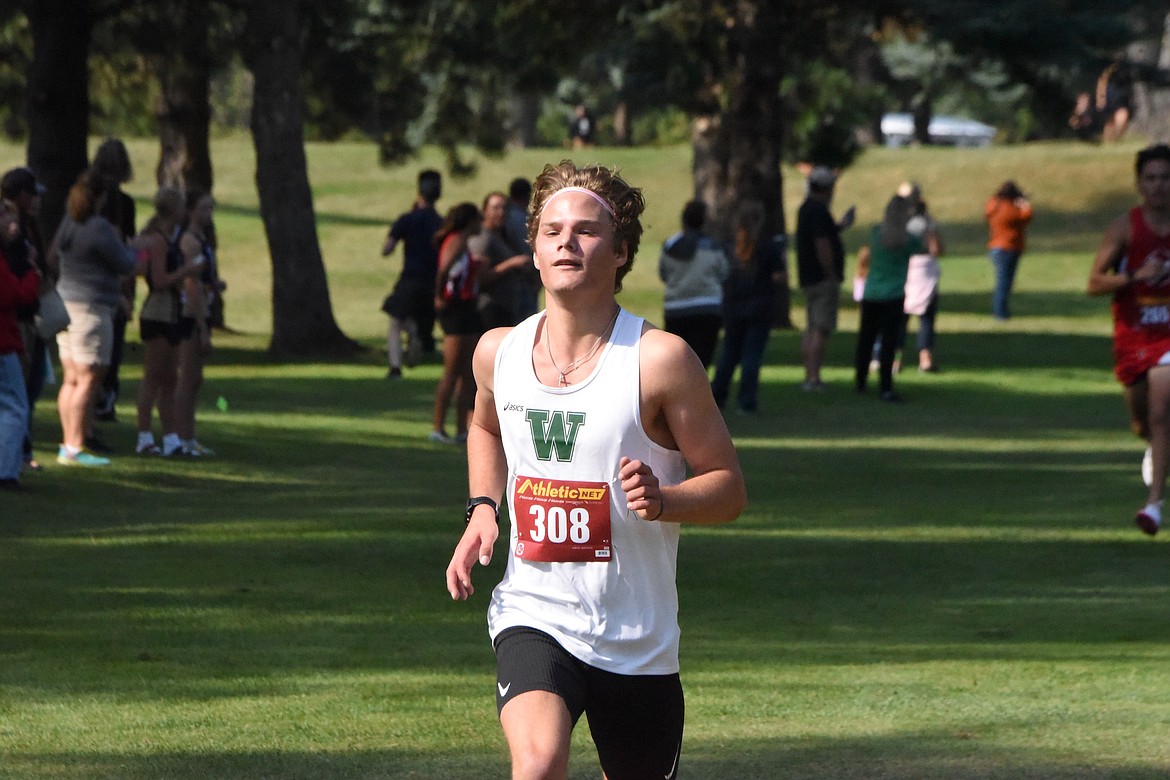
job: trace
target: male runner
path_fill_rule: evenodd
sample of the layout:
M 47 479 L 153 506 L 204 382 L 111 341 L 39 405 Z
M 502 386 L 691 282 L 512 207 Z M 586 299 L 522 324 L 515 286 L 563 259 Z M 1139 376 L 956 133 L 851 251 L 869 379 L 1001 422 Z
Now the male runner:
M 481 339 L 473 359 L 478 392 L 468 439 L 469 486 L 467 525 L 446 572 L 448 591 L 458 601 L 472 596 L 471 568 L 490 563 L 498 534 L 496 502 L 505 494 L 512 519 L 504 578 L 493 592 L 487 622 L 498 660 L 497 705 L 512 759 L 513 778 L 566 778 L 571 731 L 584 711 L 607 779 L 676 778 L 683 726 L 683 696 L 679 675 L 675 563 L 681 523 L 722 524 L 737 517 L 747 498 L 736 452 L 710 392 L 706 371 L 684 341 L 619 308 L 615 296 L 633 261 L 641 235 L 642 193 L 602 166 L 579 168 L 566 160 L 537 177 L 529 236 L 546 294 L 547 308 L 513 328 L 493 329 Z
M 1143 464 L 1143 476 L 1149 488 L 1146 505 L 1136 514 L 1135 521 L 1144 533 L 1155 535 L 1161 526 L 1163 493 L 1170 461 L 1170 146 L 1159 144 L 1139 151 L 1136 160 L 1137 189 L 1142 203 L 1116 219 L 1108 228 L 1093 263 L 1088 284 L 1089 295 L 1113 294 L 1115 375 L 1123 385 L 1134 431 L 1150 443 Z

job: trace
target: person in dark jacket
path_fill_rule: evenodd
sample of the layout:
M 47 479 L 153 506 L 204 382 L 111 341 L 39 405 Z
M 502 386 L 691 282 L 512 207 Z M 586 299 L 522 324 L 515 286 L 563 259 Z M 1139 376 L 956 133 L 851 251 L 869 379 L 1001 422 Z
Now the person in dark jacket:
M 107 138 L 96 150 L 92 165 L 93 174 L 110 182 L 112 186 L 106 198 L 102 215 L 116 228 L 123 242 L 130 242 L 137 233 L 136 209 L 134 199 L 120 188 L 133 179 L 133 170 L 125 145 L 118 138 Z M 133 311 L 136 278 L 128 275 L 123 282 L 123 298 L 114 313 L 114 330 L 111 360 L 101 386 L 95 395 L 95 416 L 97 420 L 110 422 L 116 419 L 115 405 L 120 391 L 120 369 L 123 357 L 126 328 Z M 102 442 L 100 449 L 109 450 Z
M 764 210 L 762 203 L 753 200 L 744 202 L 738 209 L 734 219 L 735 240 L 730 272 L 724 284 L 724 339 L 711 390 L 717 403 L 722 409 L 727 400 L 733 375 L 738 366 L 741 371 L 738 402 L 739 410 L 750 414 L 758 410 L 759 374 L 775 311 L 778 284 L 784 277 L 784 260 L 773 243 L 763 234 Z

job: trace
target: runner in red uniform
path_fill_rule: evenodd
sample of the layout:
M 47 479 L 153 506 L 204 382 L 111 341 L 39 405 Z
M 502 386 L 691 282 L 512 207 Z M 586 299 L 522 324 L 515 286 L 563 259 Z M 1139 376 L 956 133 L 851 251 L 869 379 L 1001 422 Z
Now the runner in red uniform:
M 1170 463 L 1170 146 L 1161 143 L 1138 152 L 1136 163 L 1137 187 L 1142 203 L 1113 221 L 1106 232 L 1091 269 L 1088 286 L 1089 295 L 1113 294 L 1115 375 L 1123 385 L 1134 431 L 1150 443 L 1143 464 L 1143 476 L 1149 488 L 1146 506 L 1138 512 L 1134 520 L 1146 534 L 1155 535 L 1161 525 L 1163 492 Z

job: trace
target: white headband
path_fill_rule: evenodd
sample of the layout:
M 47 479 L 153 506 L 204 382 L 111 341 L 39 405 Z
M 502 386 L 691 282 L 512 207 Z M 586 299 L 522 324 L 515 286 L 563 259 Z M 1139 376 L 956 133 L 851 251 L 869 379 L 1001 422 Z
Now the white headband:
M 607 201 L 592 190 L 582 187 L 570 186 L 558 190 L 551 194 L 546 200 L 542 210 L 547 207 L 548 203 L 554 198 L 561 194 L 571 192 L 582 193 L 592 198 L 599 203 L 612 218 L 616 216 L 613 208 Z

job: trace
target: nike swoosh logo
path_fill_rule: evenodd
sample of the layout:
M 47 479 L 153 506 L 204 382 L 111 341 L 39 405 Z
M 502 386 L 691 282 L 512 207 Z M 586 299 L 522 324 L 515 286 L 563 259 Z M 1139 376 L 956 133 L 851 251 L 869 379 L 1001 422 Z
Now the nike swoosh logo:
M 664 776 L 664 780 L 673 780 L 678 763 L 681 752 L 681 744 L 680 742 L 671 768 Z
M 497 681 L 497 686 L 500 697 L 505 697 L 510 689 L 511 683 L 506 686 L 502 685 Z

